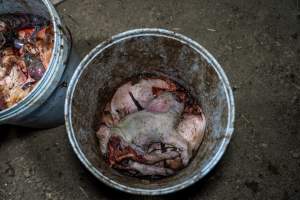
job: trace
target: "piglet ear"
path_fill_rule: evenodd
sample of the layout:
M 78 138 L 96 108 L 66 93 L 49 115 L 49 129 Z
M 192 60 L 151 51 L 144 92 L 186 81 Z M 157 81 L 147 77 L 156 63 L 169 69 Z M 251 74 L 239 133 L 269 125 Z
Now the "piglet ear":
M 96 134 L 96 135 L 99 140 L 100 148 L 100 150 L 102 154 L 106 154 L 107 152 L 107 146 L 109 139 L 111 135 L 110 129 L 106 126 L 105 125 L 101 125 L 99 129 Z
M 149 112 L 158 113 L 163 113 L 168 112 L 170 108 L 170 104 L 168 104 L 168 102 L 164 99 L 156 99 L 152 101 L 148 106 L 146 110 Z
M 139 111 L 143 110 L 144 109 L 140 104 L 135 98 L 132 93 L 133 92 L 129 92 L 129 94 L 131 98 L 138 110 Z
M 158 98 L 153 99 L 149 104 L 146 109 L 148 112 L 159 113 L 164 113 L 170 111 L 171 109 L 176 112 L 181 113 L 183 108 L 183 104 L 178 102 L 173 94 L 169 92 L 165 92 L 161 94 L 157 97 Z

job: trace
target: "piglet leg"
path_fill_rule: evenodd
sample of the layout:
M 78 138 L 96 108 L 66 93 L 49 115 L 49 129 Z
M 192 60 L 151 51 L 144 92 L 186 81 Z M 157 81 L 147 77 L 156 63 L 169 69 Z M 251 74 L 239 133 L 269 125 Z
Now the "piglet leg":
M 130 169 L 138 171 L 140 173 L 145 176 L 157 175 L 158 176 L 168 176 L 174 174 L 174 171 L 170 169 L 162 167 L 152 166 L 154 165 L 148 165 L 132 161 L 129 161 L 128 166 Z

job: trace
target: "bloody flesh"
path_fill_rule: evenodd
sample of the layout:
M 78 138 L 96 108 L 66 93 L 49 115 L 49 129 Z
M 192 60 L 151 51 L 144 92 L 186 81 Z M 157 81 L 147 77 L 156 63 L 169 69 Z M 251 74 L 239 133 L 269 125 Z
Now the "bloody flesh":
M 143 78 L 135 82 L 131 81 L 127 82 L 117 89 L 112 98 L 106 105 L 100 120 L 101 124 L 97 133 L 99 141 L 100 150 L 110 166 L 134 176 L 143 177 L 163 177 L 175 174 L 178 171 L 187 166 L 190 161 L 202 142 L 205 130 L 206 121 L 200 105 L 189 94 L 185 89 L 173 81 L 164 77 L 155 78 Z
M 0 111 L 12 106 L 23 99 L 34 87 L 43 76 L 47 69 L 51 58 L 54 41 L 53 27 L 50 21 L 41 16 L 29 14 L 14 13 L 16 14 L 4 14 L 0 15 Z

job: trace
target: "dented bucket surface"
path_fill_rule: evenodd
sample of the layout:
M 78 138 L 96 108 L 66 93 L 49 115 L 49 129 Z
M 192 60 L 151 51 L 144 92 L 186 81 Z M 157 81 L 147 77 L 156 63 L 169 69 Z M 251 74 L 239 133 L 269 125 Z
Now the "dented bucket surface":
M 130 193 L 148 195 L 156 195 L 174 192 L 182 189 L 194 183 L 206 175 L 217 163 L 221 158 L 231 138 L 233 132 L 234 114 L 234 100 L 230 86 L 224 71 L 212 55 L 196 42 L 180 34 L 160 29 L 136 29 L 119 34 L 100 44 L 85 57 L 76 70 L 69 84 L 65 105 L 66 126 L 70 142 L 79 159 L 94 176 L 104 183 L 119 190 Z M 204 140 L 191 163 L 175 175 L 157 180 L 142 180 L 138 178 L 124 175 L 109 167 L 101 155 L 95 133 L 99 125 L 101 111 L 115 90 L 128 78 L 145 73 L 164 75 L 176 80 L 187 89 L 198 100 L 202 107 L 207 120 L 207 126 Z
M 5 0 L 1 1 L 0 14 L 11 13 L 28 13 L 42 16 L 50 20 L 54 28 L 54 47 L 52 51 L 52 56 L 46 72 L 41 80 L 36 85 L 32 91 L 22 100 L 10 108 L 0 111 L 0 124 L 10 124 L 28 127 L 39 128 L 48 128 L 57 126 L 64 123 L 64 102 L 68 83 L 79 62 L 79 59 L 73 51 L 71 51 L 71 43 L 69 35 L 62 23 L 53 5 L 47 0 L 13 0 L 15 1 Z

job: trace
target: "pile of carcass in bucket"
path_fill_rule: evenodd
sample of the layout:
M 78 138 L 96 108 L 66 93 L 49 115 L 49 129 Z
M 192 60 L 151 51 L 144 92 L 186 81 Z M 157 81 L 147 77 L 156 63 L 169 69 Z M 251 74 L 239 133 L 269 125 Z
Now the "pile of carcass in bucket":
M 136 84 L 132 81 L 128 82 L 117 89 L 111 100 L 107 104 L 102 115 L 100 128 L 97 133 L 99 141 L 101 153 L 106 157 L 110 166 L 133 176 L 145 176 L 153 178 L 167 176 L 174 174 L 184 167 L 186 167 L 201 143 L 205 132 L 206 120 L 201 108 L 188 92 L 174 82 L 169 79 L 146 78 L 139 80 Z
M 0 111 L 12 106 L 24 98 L 33 89 L 36 84 L 43 76 L 48 67 L 51 58 L 54 41 L 53 27 L 49 20 L 41 16 L 21 13 L 16 13 L 12 14 L 4 14 L 0 15 Z

